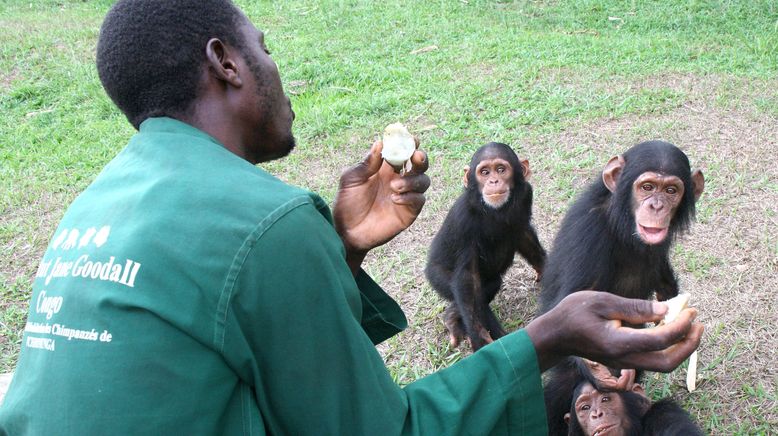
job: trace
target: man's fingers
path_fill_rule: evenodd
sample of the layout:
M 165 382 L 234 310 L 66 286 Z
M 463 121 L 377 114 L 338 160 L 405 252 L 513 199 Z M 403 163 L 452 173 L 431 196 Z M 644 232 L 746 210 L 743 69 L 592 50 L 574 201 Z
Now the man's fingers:
M 354 166 L 343 172 L 340 181 L 340 187 L 343 188 L 364 183 L 367 179 L 378 172 L 382 166 L 383 160 L 381 154 L 383 147 L 382 141 L 376 140 L 372 145 L 369 151 L 363 160 Z
M 597 310 L 602 317 L 613 320 L 620 320 L 635 325 L 650 322 L 656 322 L 662 319 L 667 310 L 667 305 L 663 303 L 654 302 L 646 300 L 634 299 L 628 299 L 605 292 L 597 296 Z
M 408 192 L 403 194 L 392 194 L 391 197 L 392 202 L 397 205 L 407 206 L 419 213 L 425 203 L 426 199 L 423 193 Z
M 371 148 L 363 162 L 364 165 L 367 169 L 367 175 L 366 179 L 379 171 L 382 165 L 383 161 L 382 154 L 383 144 L 381 140 L 377 140 L 372 144 Z
M 699 323 L 694 323 L 689 331 L 689 334 L 681 341 L 667 349 L 643 353 L 635 353 L 627 354 L 619 358 L 613 363 L 618 366 L 644 369 L 659 372 L 670 372 L 679 366 L 694 351 L 698 348 L 704 329 L 703 325 Z
M 422 150 L 416 149 L 410 159 L 412 166 L 408 174 L 422 174 L 426 172 L 429 166 L 428 155 Z M 417 144 L 418 147 L 418 141 Z
M 676 320 L 670 323 L 652 328 L 634 329 L 627 327 L 619 327 L 620 331 L 615 334 L 618 338 L 613 338 L 612 343 L 613 349 L 615 353 L 623 352 L 626 353 L 636 349 L 651 351 L 657 350 L 661 350 L 675 343 L 688 335 L 692 325 L 692 322 L 697 315 L 696 309 L 686 309 L 681 312 Z
M 425 174 L 410 174 L 403 177 L 391 180 L 390 185 L 393 192 L 399 194 L 410 192 L 424 193 L 430 187 L 430 178 Z

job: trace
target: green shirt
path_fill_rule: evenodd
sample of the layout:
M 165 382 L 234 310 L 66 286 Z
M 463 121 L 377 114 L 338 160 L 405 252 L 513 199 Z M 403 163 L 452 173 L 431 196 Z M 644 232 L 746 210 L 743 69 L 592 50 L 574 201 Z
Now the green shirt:
M 387 435 L 402 434 L 546 434 L 546 421 L 540 375 L 533 346 L 524 331 L 511 334 L 454 365 L 401 388 L 394 383 L 374 345 L 407 326 L 401 308 L 362 271 L 355 280 L 346 263 L 344 247 L 333 227 L 327 205 L 316 195 L 290 186 L 233 154 L 203 132 L 170 118 L 147 119 L 127 146 L 71 205 L 56 231 L 36 273 L 18 368 L 0 413 L 0 434 L 22 435 L 175 434 Z

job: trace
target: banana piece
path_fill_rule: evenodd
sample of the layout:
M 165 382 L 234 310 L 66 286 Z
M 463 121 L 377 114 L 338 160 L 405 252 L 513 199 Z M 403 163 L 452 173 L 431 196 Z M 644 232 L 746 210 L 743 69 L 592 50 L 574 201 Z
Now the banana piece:
M 696 350 L 690 355 L 689 359 L 687 371 L 687 379 L 686 377 L 687 390 L 692 393 L 696 388 L 697 364 L 697 360 L 698 354 Z
M 687 307 L 690 299 L 690 293 L 682 293 L 671 299 L 664 301 L 668 304 L 669 309 L 664 318 L 660 324 L 665 324 L 674 321 L 683 309 Z M 689 356 L 686 381 L 687 389 L 689 392 L 693 392 L 696 388 L 697 362 L 699 356 L 696 350 Z
M 664 301 L 669 307 L 669 309 L 664 318 L 662 323 L 669 323 L 675 320 L 682 310 L 687 307 L 690 299 L 690 293 L 682 293 L 671 299 Z
M 383 138 L 383 146 L 382 157 L 398 171 L 403 169 L 405 164 L 411 157 L 415 149 L 415 141 L 413 137 L 408 131 L 405 126 L 400 123 L 395 123 L 387 126 L 384 131 Z

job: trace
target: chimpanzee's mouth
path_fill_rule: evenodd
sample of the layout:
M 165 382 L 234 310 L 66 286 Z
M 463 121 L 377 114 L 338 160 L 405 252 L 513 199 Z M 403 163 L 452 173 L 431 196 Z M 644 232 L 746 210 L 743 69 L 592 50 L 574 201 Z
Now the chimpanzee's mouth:
M 501 192 L 497 192 L 489 193 L 483 192 L 483 202 L 487 205 L 493 208 L 498 209 L 507 203 L 509 196 L 507 195 L 509 191 L 505 191 Z
M 610 424 L 603 426 L 599 427 L 594 431 L 593 436 L 602 436 L 610 432 L 610 430 L 614 428 L 616 424 Z
M 668 227 L 661 228 L 653 227 L 648 227 L 638 224 L 637 227 L 638 233 L 641 239 L 647 244 L 651 245 L 660 243 L 664 241 L 668 234 Z

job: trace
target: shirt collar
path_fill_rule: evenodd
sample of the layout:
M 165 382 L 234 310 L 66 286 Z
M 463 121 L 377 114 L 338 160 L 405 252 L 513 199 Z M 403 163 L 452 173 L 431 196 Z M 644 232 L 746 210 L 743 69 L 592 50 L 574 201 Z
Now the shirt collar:
M 215 143 L 223 147 L 223 145 L 217 140 L 203 131 L 191 125 L 173 118 L 165 117 L 156 117 L 154 118 L 148 118 L 141 123 L 139 130 L 140 133 L 171 133 L 192 135 Z

